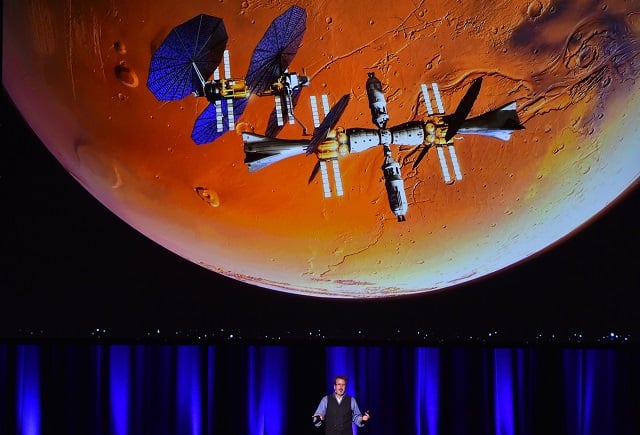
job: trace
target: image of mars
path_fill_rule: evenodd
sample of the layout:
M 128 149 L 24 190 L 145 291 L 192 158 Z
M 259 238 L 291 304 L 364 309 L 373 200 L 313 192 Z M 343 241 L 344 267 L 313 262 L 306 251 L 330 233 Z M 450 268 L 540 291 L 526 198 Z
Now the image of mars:
M 121 219 L 165 248 L 211 271 L 269 289 L 311 296 L 341 298 L 384 298 L 441 290 L 491 274 L 533 256 L 576 232 L 637 183 L 640 172 L 639 120 L 640 110 L 640 1 L 417 1 L 205 0 L 176 1 L 68 0 L 7 0 L 3 6 L 3 84 L 27 122 L 58 161 L 84 188 Z M 209 104 L 205 98 L 190 95 L 177 101 L 159 101 L 147 86 L 151 58 L 173 28 L 202 13 L 223 19 L 233 77 L 245 77 L 255 48 L 270 24 L 293 4 L 306 10 L 306 30 L 288 70 L 309 76 L 294 113 L 306 126 L 313 126 L 309 96 L 327 95 L 332 105 L 347 93 L 351 98 L 337 124 L 344 128 L 373 128 L 365 84 L 369 73 L 376 73 L 386 98 L 390 126 L 424 118 L 426 111 L 420 84 L 438 83 L 445 109 L 453 112 L 475 79 L 482 78 L 482 87 L 469 115 L 474 117 L 514 101 L 522 130 L 513 131 L 508 140 L 459 132 L 453 140 L 463 178 L 445 184 L 435 148 L 430 150 L 416 169 L 414 146 L 391 145 L 391 152 L 401 169 L 408 206 L 405 222 L 399 222 L 389 207 L 383 172 L 384 155 L 381 146 L 339 157 L 344 196 L 325 198 L 320 177 L 308 182 L 317 160 L 315 155 L 298 154 L 251 173 L 246 166 L 242 132 L 264 134 L 273 105 L 272 97 L 252 95 L 235 127 L 212 142 L 196 145 L 190 136 L 196 120 Z M 310 140 L 298 124 L 284 125 L 277 138 Z

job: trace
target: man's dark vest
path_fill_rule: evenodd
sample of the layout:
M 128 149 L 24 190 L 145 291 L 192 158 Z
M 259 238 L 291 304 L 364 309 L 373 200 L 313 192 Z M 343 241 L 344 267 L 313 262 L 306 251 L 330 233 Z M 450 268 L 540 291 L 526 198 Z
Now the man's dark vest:
M 334 394 L 328 396 L 326 413 L 325 418 L 325 433 L 328 435 L 352 435 L 352 422 L 351 397 L 345 394 L 339 405 Z

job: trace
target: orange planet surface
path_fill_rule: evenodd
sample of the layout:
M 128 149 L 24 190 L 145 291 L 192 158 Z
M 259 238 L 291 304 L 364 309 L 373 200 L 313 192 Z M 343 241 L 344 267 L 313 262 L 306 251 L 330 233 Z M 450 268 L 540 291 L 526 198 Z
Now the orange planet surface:
M 127 223 L 162 246 L 210 270 L 268 289 L 321 297 L 374 298 L 400 296 L 439 290 L 486 276 L 544 250 L 582 226 L 637 183 L 640 172 L 640 92 L 637 85 L 640 68 L 640 2 L 618 0 L 561 2 L 546 0 L 520 1 L 301 1 L 219 1 L 10 0 L 3 5 L 3 83 L 21 113 L 57 160 L 97 199 Z M 389 208 L 382 169 L 384 154 L 380 146 L 339 158 L 344 196 L 324 198 L 320 177 L 308 182 L 317 157 L 299 154 L 251 173 L 244 163 L 243 131 L 264 134 L 274 100 L 253 94 L 235 128 L 209 144 L 196 145 L 190 136 L 195 121 L 209 103 L 192 95 L 178 101 L 159 101 L 146 86 L 152 56 L 174 27 L 202 13 L 221 18 L 227 31 L 232 76 L 244 77 L 254 49 L 273 20 L 294 4 L 306 10 L 306 32 L 289 70 L 307 74 L 311 83 L 302 89 L 294 114 L 306 125 L 312 126 L 309 96 L 326 94 L 332 104 L 348 93 L 352 97 L 337 125 L 347 128 L 373 128 L 365 86 L 369 72 L 381 80 L 391 126 L 422 118 L 426 114 L 419 85 L 437 82 L 446 110 L 453 111 L 475 78 L 484 79 L 471 118 L 514 101 L 524 130 L 513 131 L 509 140 L 459 133 L 454 140 L 463 179 L 444 184 L 437 154 L 432 149 L 415 170 L 413 147 L 391 145 L 392 155 L 400 164 L 408 206 L 405 222 L 399 222 Z M 286 125 L 278 136 L 282 139 L 307 139 L 299 125 Z

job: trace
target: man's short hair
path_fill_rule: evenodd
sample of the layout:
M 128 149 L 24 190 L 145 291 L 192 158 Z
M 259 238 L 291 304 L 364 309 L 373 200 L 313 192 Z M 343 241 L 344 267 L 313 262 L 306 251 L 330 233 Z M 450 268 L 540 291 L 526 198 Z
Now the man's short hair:
M 348 382 L 347 377 L 343 375 L 339 375 L 334 378 L 334 385 L 336 384 L 338 379 L 340 379 L 344 380 L 345 384 Z

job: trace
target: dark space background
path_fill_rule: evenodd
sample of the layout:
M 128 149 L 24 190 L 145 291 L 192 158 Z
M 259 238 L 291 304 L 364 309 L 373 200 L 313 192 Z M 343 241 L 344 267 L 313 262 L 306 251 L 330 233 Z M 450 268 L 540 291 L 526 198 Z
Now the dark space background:
M 0 342 L 48 341 L 209 343 L 234 342 L 277 343 L 312 342 L 341 343 L 473 344 L 524 345 L 539 343 L 558 343 L 564 345 L 625 345 L 640 342 L 640 302 L 639 245 L 640 190 L 637 185 L 592 222 L 545 252 L 484 279 L 439 292 L 387 300 L 365 301 L 325 299 L 290 295 L 241 283 L 197 266 L 156 244 L 116 217 L 88 193 L 60 165 L 24 121 L 2 89 L 0 180 L 2 257 L 0 271 Z

